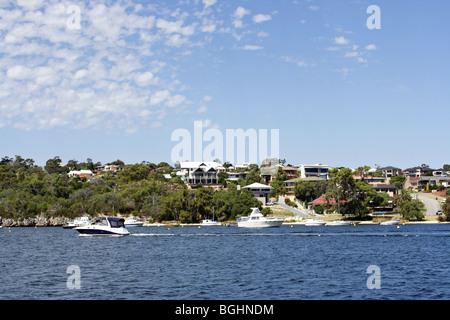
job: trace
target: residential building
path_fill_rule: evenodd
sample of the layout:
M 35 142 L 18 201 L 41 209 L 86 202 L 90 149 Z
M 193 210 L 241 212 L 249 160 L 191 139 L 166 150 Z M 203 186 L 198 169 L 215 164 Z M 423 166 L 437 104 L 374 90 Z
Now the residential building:
M 419 188 L 426 188 L 427 184 L 432 185 L 441 185 L 445 187 L 446 188 L 450 187 L 450 177 L 428 176 L 422 176 L 418 179 L 417 186 Z
M 328 165 L 319 164 L 315 164 L 313 165 L 299 165 L 299 169 L 300 175 L 301 178 L 314 177 L 319 177 L 328 180 L 329 176 L 328 176 L 330 168 Z
M 228 172 L 228 178 L 225 180 L 232 181 L 238 181 L 236 180 L 241 179 L 245 180 L 248 173 L 249 172 Z
M 243 189 L 250 190 L 253 194 L 253 196 L 265 205 L 269 202 L 269 197 L 270 191 L 274 188 L 272 187 L 258 183 L 253 183 L 253 184 L 243 187 Z
M 397 187 L 394 185 L 389 184 L 385 183 L 379 183 L 369 182 L 369 186 L 370 185 L 379 193 L 387 193 L 391 199 L 392 199 L 397 192 Z
M 397 176 L 401 176 L 402 174 L 402 169 L 396 167 L 390 166 L 386 166 L 388 167 L 383 167 L 378 169 L 378 171 L 381 171 L 384 177 L 389 178 L 387 179 Z
M 425 174 L 429 172 L 431 173 L 437 170 L 424 167 L 419 166 L 415 167 L 409 168 L 402 170 L 403 175 L 408 176 L 413 178 L 418 177 L 424 176 Z
M 76 177 L 74 176 L 81 177 L 89 177 L 93 176 L 93 172 L 89 170 L 80 170 L 78 171 L 70 171 L 67 175 L 70 177 Z
M 284 166 L 286 167 L 282 167 L 282 170 L 287 174 L 288 180 L 294 179 L 298 178 L 298 170 L 299 169 L 288 166 Z
M 285 186 L 286 190 L 286 197 L 292 198 L 293 196 L 295 199 L 295 191 L 294 191 L 296 183 L 308 181 L 314 182 L 321 181 L 326 181 L 326 179 L 318 177 L 308 177 L 306 178 L 297 178 L 289 180 L 284 181 Z
M 216 162 L 186 162 L 180 162 L 180 171 L 177 172 L 177 175 L 187 184 L 191 186 L 201 184 L 205 186 L 215 186 L 219 184 L 217 175 L 218 173 L 217 167 L 221 165 Z
M 275 166 L 265 167 L 261 167 L 260 170 L 260 174 L 266 183 L 270 184 L 271 180 L 272 182 L 272 177 L 278 172 L 278 168 L 282 166 L 280 165 L 273 165 Z
M 95 172 L 100 172 L 104 171 L 111 172 L 115 172 L 122 171 L 125 167 L 125 165 L 105 165 L 103 166 L 99 166 L 94 169 Z

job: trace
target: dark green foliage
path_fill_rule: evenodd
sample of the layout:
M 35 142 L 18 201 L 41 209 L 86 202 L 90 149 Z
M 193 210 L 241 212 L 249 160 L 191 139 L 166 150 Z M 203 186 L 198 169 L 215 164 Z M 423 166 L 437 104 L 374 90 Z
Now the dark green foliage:
M 44 169 L 34 165 L 34 161 L 16 156 L 15 160 L 6 156 L 0 160 L 0 216 L 13 219 L 34 217 L 42 214 L 48 217 L 63 217 L 72 218 L 82 215 L 129 215 L 142 216 L 154 221 L 166 221 L 177 220 L 184 223 L 195 222 L 212 217 L 214 211 L 215 219 L 219 221 L 231 220 L 240 215 L 247 215 L 252 207 L 260 207 L 260 203 L 253 197 L 251 192 L 244 190 L 238 190 L 235 184 L 229 182 L 227 190 L 216 190 L 200 187 L 190 191 L 178 177 L 166 179 L 161 171 L 169 173 L 174 169 L 164 162 L 158 164 L 144 163 L 127 166 L 117 174 L 109 172 L 88 181 L 84 178 L 68 178 L 67 170 L 92 169 L 101 163 L 95 163 L 90 159 L 86 162 L 79 163 L 75 160 L 70 160 L 66 166 L 62 166 L 59 157 L 48 160 Z M 115 163 L 123 164 L 118 159 Z

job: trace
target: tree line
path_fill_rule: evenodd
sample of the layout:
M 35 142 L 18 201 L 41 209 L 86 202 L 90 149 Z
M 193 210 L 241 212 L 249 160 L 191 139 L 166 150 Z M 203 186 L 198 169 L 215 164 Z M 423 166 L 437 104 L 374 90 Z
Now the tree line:
M 72 218 L 85 215 L 93 216 L 106 215 L 140 216 L 155 222 L 178 220 L 183 223 L 193 223 L 212 216 L 213 211 L 217 220 L 222 221 L 232 220 L 241 215 L 247 215 L 252 207 L 261 207 L 261 203 L 255 199 L 250 191 L 238 189 L 236 184 L 229 182 L 226 190 L 216 190 L 199 186 L 190 190 L 179 177 L 165 178 L 163 172 L 170 172 L 173 168 L 165 162 L 157 164 L 145 162 L 128 166 L 118 173 L 106 172 L 89 180 L 77 177 L 71 178 L 67 175 L 68 170 L 93 169 L 101 164 L 89 159 L 85 162 L 69 161 L 66 165 L 62 165 L 61 159 L 57 157 L 48 160 L 44 168 L 36 165 L 34 161 L 17 156 L 13 158 L 5 157 L 0 161 L 0 215 L 4 218 L 23 219 L 43 215 L 47 217 L 63 217 Z M 120 164 L 118 159 L 114 164 Z

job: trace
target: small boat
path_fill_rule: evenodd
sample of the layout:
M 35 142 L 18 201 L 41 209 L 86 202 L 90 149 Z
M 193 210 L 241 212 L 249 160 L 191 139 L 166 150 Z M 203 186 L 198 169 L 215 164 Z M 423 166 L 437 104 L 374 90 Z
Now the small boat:
M 73 228 L 76 230 L 82 235 L 89 236 L 121 236 L 130 235 L 129 231 L 125 228 L 124 224 L 125 220 L 123 218 L 107 217 L 95 218 L 89 225 Z
M 323 226 L 327 223 L 326 222 L 320 219 L 309 219 L 305 222 L 305 226 Z
M 221 222 L 215 221 L 215 217 L 214 208 L 213 209 L 213 218 L 211 219 L 206 219 L 202 220 L 202 221 L 200 225 L 203 226 L 221 226 Z
M 127 218 L 124 223 L 125 227 L 139 227 L 143 226 L 144 222 L 138 220 L 134 218 Z
M 339 220 L 335 220 L 335 221 L 328 222 L 324 225 L 327 226 L 346 226 L 351 225 L 351 222 Z
M 215 221 L 213 220 L 215 219 L 206 219 L 202 220 L 202 221 L 200 225 L 203 226 L 221 226 L 221 222 Z
M 62 226 L 65 229 L 72 229 L 78 227 L 85 226 L 91 223 L 89 217 L 78 217 L 76 218 L 67 224 Z
M 251 214 L 247 217 L 242 217 L 237 219 L 237 226 L 243 228 L 260 228 L 277 227 L 281 226 L 284 221 L 285 220 L 272 218 L 267 218 L 262 215 L 258 208 L 252 208 L 252 210 Z
M 401 221 L 399 220 L 390 220 L 392 221 L 388 221 L 380 222 L 379 225 L 397 225 L 401 223 Z

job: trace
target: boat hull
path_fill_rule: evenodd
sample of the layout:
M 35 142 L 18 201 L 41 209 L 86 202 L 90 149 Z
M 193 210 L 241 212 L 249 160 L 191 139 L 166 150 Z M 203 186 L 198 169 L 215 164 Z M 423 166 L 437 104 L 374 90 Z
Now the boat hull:
M 252 222 L 254 221 L 248 221 L 238 222 L 237 225 L 238 227 L 243 228 L 267 228 L 280 227 L 284 221 L 282 220 L 275 220 L 269 221 L 271 220 L 268 220 L 264 221 L 258 221 Z
M 305 224 L 305 226 L 323 226 L 327 223 L 325 221 L 319 220 L 308 220 Z
M 142 227 L 144 223 L 143 222 L 141 223 L 131 223 L 129 224 L 125 223 L 125 227 Z
M 102 228 L 82 227 L 78 227 L 74 229 L 76 230 L 81 234 L 79 235 L 92 236 L 125 236 L 131 234 L 124 228 Z
M 397 225 L 401 223 L 401 221 L 384 221 L 386 222 L 381 222 L 380 225 Z
M 324 225 L 327 226 L 348 226 L 352 224 L 350 222 L 338 221 L 332 221 L 334 222 L 329 222 Z

